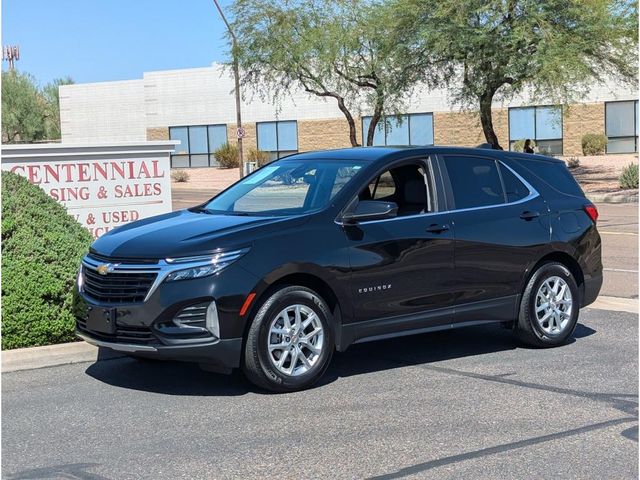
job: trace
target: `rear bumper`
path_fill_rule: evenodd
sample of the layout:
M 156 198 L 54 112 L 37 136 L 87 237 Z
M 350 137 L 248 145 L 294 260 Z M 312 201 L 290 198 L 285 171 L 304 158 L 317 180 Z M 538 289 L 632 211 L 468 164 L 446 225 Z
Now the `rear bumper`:
M 584 307 L 593 303 L 597 298 L 602 287 L 603 279 L 602 270 L 597 274 L 595 274 L 584 280 L 583 293 L 582 298 L 581 307 Z
M 242 339 L 217 339 L 201 343 L 193 343 L 177 345 L 141 344 L 113 342 L 95 338 L 83 331 L 76 330 L 76 335 L 92 345 L 108 348 L 116 351 L 135 354 L 151 358 L 192 362 L 196 362 L 225 369 L 237 368 L 240 363 L 242 344 Z

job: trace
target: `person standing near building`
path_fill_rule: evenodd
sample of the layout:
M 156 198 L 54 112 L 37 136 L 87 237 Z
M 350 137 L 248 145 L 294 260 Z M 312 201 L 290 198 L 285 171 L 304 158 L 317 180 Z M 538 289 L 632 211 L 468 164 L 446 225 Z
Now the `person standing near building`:
M 532 154 L 535 153 L 533 148 L 531 145 L 531 141 L 530 139 L 526 139 L 524 144 L 523 151 L 524 153 L 528 153 Z

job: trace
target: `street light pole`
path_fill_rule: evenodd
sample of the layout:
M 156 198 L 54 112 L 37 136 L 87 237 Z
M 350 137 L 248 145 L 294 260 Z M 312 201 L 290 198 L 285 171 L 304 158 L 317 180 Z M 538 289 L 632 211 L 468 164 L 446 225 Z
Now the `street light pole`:
M 243 170 L 244 165 L 243 156 L 243 141 L 244 131 L 242 127 L 241 110 L 240 78 L 239 73 L 238 50 L 237 39 L 220 6 L 217 0 L 213 0 L 214 3 L 227 28 L 232 40 L 233 71 L 235 83 L 236 120 L 237 126 L 237 139 L 239 171 L 240 178 L 242 178 L 244 173 Z

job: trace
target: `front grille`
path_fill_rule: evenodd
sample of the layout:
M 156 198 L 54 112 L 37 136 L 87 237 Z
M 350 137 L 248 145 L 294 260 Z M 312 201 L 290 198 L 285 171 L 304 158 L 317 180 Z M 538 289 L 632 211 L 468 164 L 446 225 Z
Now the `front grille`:
M 104 341 L 121 343 L 148 344 L 157 343 L 156 337 L 152 333 L 150 328 L 141 326 L 132 326 L 116 325 L 116 333 L 113 335 L 93 331 L 86 328 L 86 321 L 77 317 L 76 322 L 77 329 L 82 332 L 86 333 L 93 338 Z
M 83 290 L 85 294 L 100 303 L 109 304 L 117 304 L 138 303 L 144 301 L 145 298 L 156 278 L 157 273 L 125 272 L 114 272 L 103 275 L 88 267 L 83 266 Z
M 155 259 L 135 258 L 128 258 L 108 257 L 94 252 L 90 252 L 87 256 L 91 259 L 101 263 L 116 263 L 126 265 L 157 265 L 159 261 Z

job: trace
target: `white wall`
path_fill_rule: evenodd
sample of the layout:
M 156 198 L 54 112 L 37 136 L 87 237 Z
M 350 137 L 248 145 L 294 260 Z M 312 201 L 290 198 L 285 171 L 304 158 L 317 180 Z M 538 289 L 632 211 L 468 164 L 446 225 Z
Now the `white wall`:
M 61 86 L 59 91 L 62 139 L 65 143 L 83 144 L 90 143 L 104 143 L 128 141 L 138 142 L 146 140 L 146 126 L 143 79 L 124 81 L 80 84 Z
M 219 65 L 215 64 L 210 67 L 145 73 L 142 80 L 81 84 L 60 87 L 62 133 L 63 141 L 69 143 L 86 143 L 122 141 L 138 141 L 146 139 L 146 128 L 188 125 L 230 123 L 235 122 L 235 99 L 233 93 L 234 84 L 230 72 Z M 324 99 L 298 91 L 277 105 L 262 101 L 250 91 L 243 91 L 243 121 L 250 123 L 258 121 L 343 118 L 334 99 Z M 407 104 L 406 113 L 423 112 L 458 111 L 460 107 L 452 104 L 447 90 L 429 90 L 417 88 L 412 94 Z M 632 99 L 637 98 L 637 92 L 610 81 L 607 85 L 594 85 L 582 102 Z M 530 97 L 525 94 L 507 103 L 499 101 L 493 102 L 496 107 L 517 106 L 530 104 Z

